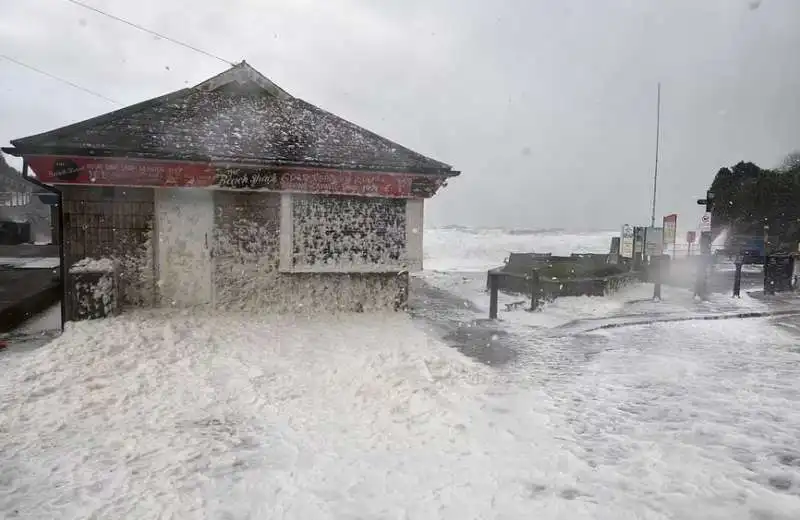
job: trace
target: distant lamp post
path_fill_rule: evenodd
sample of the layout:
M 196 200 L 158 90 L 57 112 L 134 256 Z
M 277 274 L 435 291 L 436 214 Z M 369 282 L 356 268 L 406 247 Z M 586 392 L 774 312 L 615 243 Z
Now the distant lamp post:
M 774 288 L 772 279 L 772 275 L 769 263 L 769 233 L 770 227 L 765 217 L 763 240 L 763 255 L 764 293 L 765 295 L 770 294 L 774 294 Z

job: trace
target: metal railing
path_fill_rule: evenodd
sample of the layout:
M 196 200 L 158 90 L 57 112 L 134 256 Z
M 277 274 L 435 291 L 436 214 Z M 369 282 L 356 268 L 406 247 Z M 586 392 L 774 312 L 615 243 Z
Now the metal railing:
M 524 281 L 527 286 L 526 293 L 515 292 L 519 294 L 526 294 L 530 299 L 529 310 L 534 311 L 539 309 L 546 302 L 557 298 L 565 284 L 580 284 L 588 282 L 595 282 L 599 279 L 603 279 L 602 293 L 608 290 L 616 290 L 628 280 L 640 274 L 631 272 L 597 277 L 570 278 L 566 279 L 542 277 L 539 269 L 534 268 L 527 274 L 505 272 L 502 267 L 489 270 L 487 283 L 490 296 L 489 318 L 493 320 L 498 318 L 498 300 L 501 278 L 512 278 Z M 598 293 L 584 291 L 580 294 L 589 295 L 601 295 Z
M 0 192 L 0 207 L 20 207 L 29 205 L 31 201 L 31 192 Z

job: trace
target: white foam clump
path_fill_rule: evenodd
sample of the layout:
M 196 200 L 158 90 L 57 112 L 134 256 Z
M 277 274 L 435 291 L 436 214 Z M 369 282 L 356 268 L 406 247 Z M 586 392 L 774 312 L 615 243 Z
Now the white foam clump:
M 558 417 L 550 417 L 551 400 L 546 394 L 506 381 L 506 376 L 476 363 L 426 335 L 408 316 L 396 313 L 317 316 L 313 319 L 292 316 L 262 316 L 155 310 L 137 312 L 110 319 L 69 324 L 65 333 L 45 347 L 5 358 L 0 367 L 0 462 L 3 471 L 0 509 L 32 518 L 404 518 L 456 519 L 506 517 L 619 518 L 619 505 L 583 500 L 578 490 L 592 469 L 562 445 L 571 442 Z
M 319 316 L 313 320 L 289 316 L 216 315 L 160 310 L 127 314 L 113 319 L 68 324 L 66 333 L 43 348 L 4 360 L 0 370 L 0 464 L 4 469 L 0 510 L 21 512 L 29 518 L 232 517 L 267 518 L 284 514 L 299 518 L 333 518 L 354 517 L 467 518 L 499 511 L 517 511 L 523 506 L 518 472 L 541 472 L 535 459 L 514 462 L 517 442 L 495 445 L 498 432 L 488 430 L 479 404 L 491 378 L 489 370 L 430 338 L 402 313 Z M 493 504 L 497 493 L 508 499 L 502 504 Z
M 113 272 L 115 268 L 115 264 L 113 260 L 109 258 L 103 258 L 97 259 L 89 258 L 85 258 L 80 260 L 71 266 L 69 272 L 72 273 L 108 273 Z

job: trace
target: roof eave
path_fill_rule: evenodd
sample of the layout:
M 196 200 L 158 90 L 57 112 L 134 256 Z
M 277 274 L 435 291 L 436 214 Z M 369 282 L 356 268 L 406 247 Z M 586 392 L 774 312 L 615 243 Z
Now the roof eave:
M 270 158 L 260 158 L 229 156 L 204 156 L 184 154 L 157 152 L 146 152 L 104 147 L 100 148 L 84 147 L 76 148 L 56 147 L 44 145 L 32 146 L 18 146 L 2 148 L 3 152 L 16 157 L 21 157 L 25 155 L 41 155 L 133 158 L 144 159 L 238 164 L 243 166 L 269 168 L 293 167 L 304 168 L 317 168 L 335 170 L 350 170 L 395 173 L 407 173 L 448 177 L 458 176 L 461 172 L 453 170 L 449 167 L 437 168 L 413 168 L 374 164 L 333 163 L 318 161 L 294 161 L 278 160 Z

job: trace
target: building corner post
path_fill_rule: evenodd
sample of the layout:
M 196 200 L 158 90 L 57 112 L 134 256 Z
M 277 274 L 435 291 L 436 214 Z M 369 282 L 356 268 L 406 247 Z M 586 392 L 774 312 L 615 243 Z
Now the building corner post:
M 59 190 L 53 187 L 46 185 L 29 175 L 29 166 L 28 161 L 23 157 L 23 165 L 21 175 L 24 180 L 33 184 L 50 192 L 58 195 L 58 222 L 57 226 L 58 230 L 57 234 L 58 238 L 59 253 L 60 291 L 61 296 L 60 300 L 61 330 L 63 333 L 65 327 L 66 319 L 66 270 L 64 240 L 64 226 L 63 193 Z

